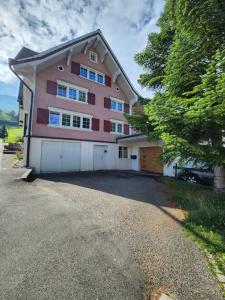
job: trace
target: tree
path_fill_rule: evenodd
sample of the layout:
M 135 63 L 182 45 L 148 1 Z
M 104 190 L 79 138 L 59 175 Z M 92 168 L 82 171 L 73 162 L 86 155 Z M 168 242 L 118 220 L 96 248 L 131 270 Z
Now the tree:
M 8 133 L 5 125 L 3 125 L 0 132 L 0 138 L 5 139 L 8 135 Z
M 165 29 L 165 23 L 159 23 L 161 30 L 157 38 L 151 38 L 145 50 L 136 56 L 136 61 L 143 66 L 147 72 L 141 76 L 139 81 L 142 85 L 154 88 L 155 92 L 154 97 L 145 105 L 143 121 L 146 117 L 149 123 L 145 128 L 145 134 L 147 127 L 164 142 L 164 161 L 169 162 L 179 156 L 181 161 L 189 159 L 209 163 L 215 166 L 215 184 L 217 188 L 225 188 L 225 181 L 218 181 L 217 171 L 225 175 L 224 169 L 225 163 L 225 153 L 222 140 L 225 127 L 224 108 L 225 103 L 224 94 L 224 51 L 220 50 L 225 47 L 225 3 L 221 0 L 194 1 L 190 0 L 167 0 L 162 19 L 167 20 Z M 143 132 L 144 124 L 138 124 L 138 115 L 133 117 L 129 118 L 131 125 Z M 157 49 L 157 57 L 164 55 L 163 59 L 157 61 L 157 68 L 153 61 L 152 49 Z M 170 41 L 165 45 L 166 53 L 160 43 L 162 32 L 165 40 Z

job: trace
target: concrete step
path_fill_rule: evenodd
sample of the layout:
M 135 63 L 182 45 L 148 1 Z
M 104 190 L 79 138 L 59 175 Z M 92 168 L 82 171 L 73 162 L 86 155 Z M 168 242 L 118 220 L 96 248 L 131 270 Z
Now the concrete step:
M 31 175 L 33 171 L 33 169 L 31 168 L 27 168 L 20 178 L 20 179 L 24 180 L 28 180 Z

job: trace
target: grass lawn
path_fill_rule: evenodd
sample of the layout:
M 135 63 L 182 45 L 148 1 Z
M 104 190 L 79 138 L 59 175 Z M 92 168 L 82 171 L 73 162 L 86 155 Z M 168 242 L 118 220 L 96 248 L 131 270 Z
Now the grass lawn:
M 23 131 L 22 127 L 9 127 L 8 129 L 7 127 L 8 135 L 8 136 L 5 140 L 6 143 L 15 143 L 19 140 L 18 139 L 22 138 L 22 129 Z
M 172 192 L 171 198 L 176 202 L 177 206 L 185 211 L 186 218 L 183 222 L 183 233 L 196 242 L 203 250 L 207 250 L 211 257 L 213 258 L 209 260 L 209 266 L 212 272 L 216 275 L 216 266 L 224 276 L 225 274 L 225 194 L 217 194 L 209 187 L 193 184 L 169 178 L 165 178 L 166 184 Z M 225 290 L 224 285 L 220 283 L 223 294 L 225 297 Z M 214 260 L 215 264 L 212 263 Z

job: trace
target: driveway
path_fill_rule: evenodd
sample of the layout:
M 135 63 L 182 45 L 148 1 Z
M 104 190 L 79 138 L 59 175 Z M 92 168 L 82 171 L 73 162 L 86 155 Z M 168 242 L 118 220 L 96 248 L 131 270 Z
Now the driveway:
M 15 180 L 21 173 L 20 169 L 4 169 L 0 173 L 0 299 L 96 299 L 143 299 L 149 290 L 161 288 L 171 293 L 178 300 L 222 299 L 218 290 L 206 266 L 204 258 L 196 244 L 181 234 L 179 221 L 182 216 L 165 197 L 163 185 L 151 178 L 129 175 L 118 172 L 89 173 L 61 175 L 54 175 L 38 178 L 31 183 Z

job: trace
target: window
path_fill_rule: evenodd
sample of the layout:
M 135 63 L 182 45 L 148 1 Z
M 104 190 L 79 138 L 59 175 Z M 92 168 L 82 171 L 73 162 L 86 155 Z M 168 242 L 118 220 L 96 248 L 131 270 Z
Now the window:
M 84 130 L 88 131 L 91 130 L 91 116 L 86 115 L 82 115 L 81 113 L 68 112 L 60 111 L 59 112 L 57 108 L 57 111 L 50 111 L 49 116 L 49 125 L 57 127 L 61 127 L 73 129 L 77 129 Z
M 124 112 L 124 103 L 122 101 L 118 101 L 114 99 L 111 99 L 111 109 L 114 110 L 121 112 Z
M 82 67 L 80 67 L 80 75 L 85 78 L 87 78 L 88 70 L 86 68 Z
M 54 112 L 50 111 L 49 118 L 49 124 L 56 126 L 60 125 L 60 113 L 56 112 Z
M 57 90 L 57 95 L 64 97 L 68 96 L 67 95 L 67 87 L 62 85 L 58 85 Z
M 128 148 L 126 147 L 119 146 L 119 157 L 120 159 L 124 158 L 128 158 Z
M 122 125 L 123 124 L 119 123 L 117 125 L 117 131 L 118 133 L 122 133 Z
M 116 132 L 116 123 L 115 122 L 111 122 L 111 132 Z
M 97 74 L 97 81 L 98 83 L 103 84 L 104 82 L 104 78 L 102 74 Z
M 100 84 L 105 84 L 105 76 L 104 74 L 92 69 L 88 69 L 90 68 L 84 66 L 80 66 L 80 76 L 84 78 L 88 79 L 92 81 L 94 81 Z
M 75 116 L 74 114 L 73 119 L 73 127 L 80 128 L 80 122 L 81 118 L 79 116 Z
M 116 109 L 116 102 L 112 100 L 111 101 L 111 109 L 117 110 Z
M 93 62 L 97 63 L 97 53 L 96 53 L 92 51 L 90 51 L 89 54 L 89 59 Z
M 79 91 L 79 101 L 84 102 L 86 102 L 86 93 L 83 91 Z
M 70 123 L 71 115 L 67 114 L 64 114 L 63 112 L 62 117 L 62 126 L 70 126 Z
M 59 71 L 63 72 L 64 71 L 64 67 L 61 65 L 59 65 L 58 68 Z
M 83 128 L 85 129 L 89 129 L 90 127 L 90 119 L 85 117 L 83 119 Z
M 119 102 L 117 104 L 117 110 L 122 112 L 123 110 L 123 103 Z
M 75 86 L 73 86 L 69 84 L 65 83 L 65 85 L 64 85 L 60 83 L 57 86 L 57 95 L 61 97 L 66 97 L 64 98 L 75 100 L 82 102 L 86 102 L 87 100 L 87 91 Z
M 69 89 L 69 98 L 72 99 L 76 100 L 77 98 L 77 93 L 76 89 L 70 88 Z
M 89 71 L 89 79 L 93 81 L 95 81 L 95 77 L 96 75 L 94 71 Z
M 123 129 L 124 127 L 122 122 L 112 120 L 111 123 L 111 131 L 112 133 L 123 134 Z

